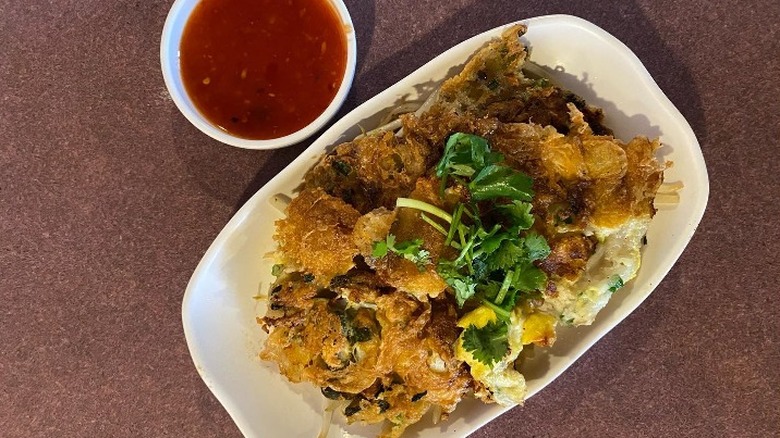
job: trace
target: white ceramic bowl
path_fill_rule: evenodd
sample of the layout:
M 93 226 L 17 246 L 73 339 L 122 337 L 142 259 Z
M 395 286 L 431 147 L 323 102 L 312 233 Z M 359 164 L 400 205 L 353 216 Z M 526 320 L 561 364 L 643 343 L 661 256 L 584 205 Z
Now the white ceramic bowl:
M 176 0 L 170 10 L 163 28 L 160 51 L 162 72 L 166 86 L 175 104 L 185 117 L 202 132 L 223 143 L 247 149 L 274 149 L 295 144 L 314 134 L 330 120 L 340 108 L 346 97 L 353 81 L 356 62 L 356 37 L 349 12 L 342 0 L 329 0 L 336 10 L 346 32 L 347 52 L 346 69 L 340 86 L 334 98 L 322 114 L 306 126 L 295 132 L 279 138 L 263 140 L 252 140 L 234 136 L 219 128 L 207 120 L 198 110 L 186 92 L 182 79 L 179 60 L 179 49 L 183 31 L 192 11 L 201 0 Z
M 421 100 L 456 66 L 462 65 L 483 43 L 501 34 L 503 26 L 474 37 L 450 49 L 339 120 L 294 161 L 256 193 L 228 223 L 205 254 L 189 282 L 182 306 L 184 330 L 195 367 L 246 437 L 315 437 L 319 429 L 324 397 L 310 384 L 289 384 L 270 363 L 261 362 L 257 357 L 266 336 L 254 320 L 265 306 L 251 297 L 266 292 L 271 281 L 271 262 L 262 256 L 273 249 L 274 220 L 283 216 L 273 204 L 276 194 L 291 194 L 307 171 L 330 146 L 354 137 L 364 128 L 370 128 L 400 101 Z M 684 183 L 678 206 L 660 210 L 650 225 L 639 275 L 617 293 L 591 326 L 561 329 L 554 347 L 537 351 L 533 359 L 523 364 L 529 398 L 544 388 L 646 299 L 675 263 L 694 233 L 707 205 L 709 189 L 707 172 L 699 145 L 688 123 L 658 87 L 637 57 L 621 42 L 597 26 L 576 17 L 557 15 L 524 20 L 529 29 L 524 39 L 532 48 L 531 60 L 545 67 L 552 79 L 606 110 L 605 124 L 624 140 L 640 134 L 662 139 L 665 158 L 676 164 L 665 172 L 666 181 Z M 447 421 L 434 426 L 429 415 L 408 430 L 407 437 L 463 437 L 509 409 L 468 399 L 462 402 Z M 345 426 L 340 415 L 335 415 L 329 438 L 376 436 L 376 428 Z

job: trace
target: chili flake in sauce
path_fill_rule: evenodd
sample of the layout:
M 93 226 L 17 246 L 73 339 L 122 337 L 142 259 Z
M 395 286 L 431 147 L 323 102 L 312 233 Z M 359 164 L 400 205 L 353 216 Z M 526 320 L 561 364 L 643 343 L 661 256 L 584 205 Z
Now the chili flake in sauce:
M 233 135 L 249 139 L 271 139 L 291 134 L 312 122 L 326 109 L 338 91 L 344 76 L 347 59 L 347 47 L 345 31 L 337 12 L 328 0 L 202 0 L 195 8 L 185 27 L 180 46 L 180 65 L 186 91 L 200 112 L 211 122 Z

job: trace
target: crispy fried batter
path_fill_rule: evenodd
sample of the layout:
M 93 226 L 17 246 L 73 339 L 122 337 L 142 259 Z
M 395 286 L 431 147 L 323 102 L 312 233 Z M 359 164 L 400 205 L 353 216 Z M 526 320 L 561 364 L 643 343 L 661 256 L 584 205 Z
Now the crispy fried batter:
M 444 244 L 444 236 L 420 217 L 420 211 L 394 207 L 398 197 L 411 197 L 449 211 L 469 197 L 466 189 L 452 182 L 442 193 L 439 180 L 432 176 L 447 138 L 456 131 L 484 136 L 494 150 L 503 153 L 506 164 L 531 176 L 534 182 L 533 230 L 545 236 L 552 252 L 536 264 L 550 278 L 545 292 L 514 311 L 510 334 L 515 355 L 525 342 L 548 347 L 555 339 L 555 324 L 587 324 L 606 303 L 609 282 L 630 279 L 638 266 L 637 244 L 655 211 L 652 203 L 666 167 L 654 158 L 659 143 L 639 136 L 625 145 L 601 124 L 602 113 L 575 95 L 541 80 L 526 77 L 522 70 L 528 52 L 519 39 L 527 29 L 520 25 L 508 28 L 500 39 L 490 42 L 470 59 L 461 73 L 443 83 L 433 106 L 422 114 L 401 116 L 402 133 L 376 132 L 339 145 L 306 174 L 302 192 L 289 205 L 286 218 L 277 222 L 278 259 L 287 267 L 271 288 L 268 313 L 259 321 L 270 334 L 260 357 L 277 363 L 281 373 L 294 382 L 308 381 L 322 388 L 325 396 L 350 400 L 345 412 L 349 422 L 388 422 L 383 437 L 396 437 L 433 408 L 446 417 L 468 392 L 485 401 L 518 402 L 525 390 L 524 378 L 511 366 L 517 356 L 506 358 L 497 369 L 464 360 L 455 353 L 462 329 L 456 324 L 467 310 L 457 308 L 435 266 L 440 259 L 452 260 L 458 251 Z M 392 252 L 381 258 L 373 257 L 373 245 L 392 233 L 397 243 L 420 238 L 431 259 L 422 268 Z M 473 377 L 478 374 L 489 377 L 491 383 Z M 491 393 L 501 387 L 513 394 Z
M 305 175 L 305 187 L 319 187 L 331 195 L 342 199 L 362 213 L 366 213 L 378 207 L 393 209 L 397 198 L 406 195 L 413 189 L 415 181 L 432 163 L 431 151 L 426 144 L 400 139 L 390 132 L 386 132 L 364 136 L 339 146 Z
M 350 417 L 350 421 L 378 422 L 387 419 L 392 425 L 383 436 L 392 437 L 399 436 L 406 427 L 417 422 L 432 406 L 438 406 L 445 414 L 453 411 L 460 400 L 470 388 L 471 380 L 465 365 L 454 357 L 452 346 L 459 333 L 456 323 L 457 316 L 454 304 L 448 299 L 437 299 L 427 303 L 422 303 L 404 294 L 396 293 L 380 297 L 376 316 L 381 324 L 383 343 L 378 366 L 391 370 L 382 383 L 383 392 L 373 397 L 365 394 L 362 410 Z
M 371 256 L 373 244 L 378 241 L 385 240 L 396 218 L 396 210 L 388 210 L 383 207 L 380 207 L 360 217 L 355 225 L 352 238 L 361 255 L 367 258 Z
M 443 84 L 432 112 L 467 114 L 476 119 L 494 118 L 504 123 L 532 123 L 542 126 L 551 126 L 565 135 L 571 127 L 568 107 L 573 104 L 584 114 L 584 118 L 595 132 L 600 135 L 612 135 L 611 131 L 602 124 L 603 114 L 601 109 L 587 105 L 583 99 L 571 92 L 555 86 L 544 80 L 535 80 L 524 76 L 522 69 L 527 57 L 527 51 L 519 39 L 528 31 L 524 25 L 508 27 L 500 39 L 492 41 L 471 58 L 460 73 Z
M 451 300 L 444 298 L 421 302 L 403 292 L 378 293 L 376 277 L 368 272 L 360 272 L 335 279 L 331 298 L 312 298 L 315 287 L 294 275 L 280 279 L 273 301 L 280 316 L 263 318 L 273 327 L 260 358 L 276 362 L 284 375 L 293 382 L 308 381 L 337 392 L 353 400 L 352 408 L 347 410 L 349 420 L 373 423 L 389 420 L 392 425 L 386 436 L 397 436 L 409 425 L 414 423 L 433 406 L 438 406 L 444 414 L 451 412 L 470 388 L 471 379 L 463 363 L 455 359 L 452 347 L 459 333 L 456 310 Z M 362 303 L 372 303 L 373 307 L 355 307 L 348 302 L 360 298 Z M 346 303 L 339 296 L 348 297 Z M 311 297 L 301 302 L 300 297 Z
M 530 85 L 532 81 L 523 76 L 521 70 L 527 55 L 526 49 L 519 39 L 527 31 L 527 27 L 523 25 L 509 27 L 503 34 L 501 38 L 491 41 L 471 58 L 460 73 L 442 84 L 436 106 L 445 106 L 450 112 L 461 113 L 478 113 L 493 102 L 517 98 L 519 92 Z
M 636 216 L 645 216 L 652 217 L 656 211 L 653 204 L 654 199 L 663 181 L 664 174 L 667 164 L 659 162 L 655 157 L 656 151 L 661 145 L 657 138 L 651 141 L 645 137 L 640 136 L 634 138 L 625 146 L 626 156 L 628 164 L 625 178 L 626 184 L 630 189 L 628 194 L 632 199 L 632 213 Z
M 391 230 L 398 241 L 421 239 L 424 247 L 429 253 L 432 262 L 423 269 L 419 269 L 414 263 L 392 254 L 380 260 L 371 260 L 370 264 L 387 284 L 400 290 L 411 294 L 422 300 L 427 296 L 436 297 L 446 289 L 447 285 L 436 272 L 435 265 L 443 253 L 452 254 L 452 248 L 444 246 L 444 236 L 425 222 L 421 217 L 419 211 L 402 208 L 397 211 L 396 220 L 393 224 Z M 427 202 L 448 209 L 458 200 L 458 193 L 452 190 L 448 191 L 448 200 L 442 200 L 438 194 L 439 186 L 438 181 L 432 178 L 421 177 L 417 181 L 416 188 L 410 193 L 409 197 Z
M 293 382 L 306 381 L 318 381 L 349 365 L 350 353 L 349 344 L 342 332 L 341 325 L 338 315 L 329 310 L 327 299 L 314 299 L 304 311 L 292 312 L 275 321 L 275 328 L 271 332 L 261 355 L 261 359 L 275 361 L 279 366 L 280 372 Z
M 326 285 L 332 277 L 346 272 L 354 265 L 353 257 L 358 251 L 351 238 L 351 234 L 360 214 L 341 199 L 329 195 L 319 188 L 304 189 L 288 206 L 286 218 L 277 221 L 275 238 L 279 246 L 279 253 L 285 263 L 290 263 L 304 271 L 313 274 L 319 284 Z
M 586 222 L 599 226 L 609 226 L 623 222 L 630 217 L 642 214 L 653 216 L 652 199 L 662 180 L 662 173 L 665 167 L 656 160 L 654 154 L 659 144 L 638 136 L 627 145 L 611 136 L 595 135 L 576 106 L 568 104 L 572 130 L 565 136 L 549 126 L 545 127 L 533 124 L 503 124 L 488 138 L 497 150 L 502 151 L 512 166 L 527 173 L 534 178 L 534 188 L 537 194 L 534 200 L 534 210 L 553 229 L 562 225 L 568 231 L 584 229 Z

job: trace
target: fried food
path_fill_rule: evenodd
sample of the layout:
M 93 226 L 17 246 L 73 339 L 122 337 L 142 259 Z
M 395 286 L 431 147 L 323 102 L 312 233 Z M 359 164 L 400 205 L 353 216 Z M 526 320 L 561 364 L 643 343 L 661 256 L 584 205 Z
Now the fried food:
M 332 196 L 343 199 L 364 215 L 377 207 L 394 208 L 396 199 L 409 193 L 414 187 L 416 179 L 422 175 L 432 163 L 433 151 L 428 146 L 409 139 L 399 138 L 387 131 L 378 135 L 366 136 L 340 145 L 322 159 L 305 177 L 305 187 L 320 188 Z
M 653 203 L 666 167 L 654 157 L 660 143 L 640 136 L 624 144 L 602 125 L 602 113 L 570 92 L 522 72 L 528 54 L 520 39 L 526 28 L 518 24 L 477 52 L 459 74 L 443 83 L 433 104 L 421 113 L 401 116 L 399 132 L 375 131 L 337 146 L 306 174 L 304 185 L 276 226 L 278 272 L 269 297 L 269 311 L 260 321 L 269 335 L 260 357 L 278 364 L 280 372 L 291 381 L 315 383 L 329 399 L 340 400 L 348 422 L 386 423 L 382 437 L 396 437 L 431 410 L 437 420 L 445 419 L 465 396 L 506 405 L 522 403 L 526 393 L 525 378 L 515 367 L 524 346 L 550 347 L 556 340 L 556 326 L 590 324 L 615 291 L 637 274 L 642 240 L 655 211 Z
M 278 242 L 281 261 L 297 269 L 304 270 L 314 276 L 320 284 L 327 285 L 331 278 L 347 271 L 353 267 L 353 257 L 357 252 L 357 248 L 351 237 L 354 228 L 361 214 L 343 200 L 329 195 L 319 188 L 303 190 L 289 205 L 286 219 L 278 222 L 275 238 Z

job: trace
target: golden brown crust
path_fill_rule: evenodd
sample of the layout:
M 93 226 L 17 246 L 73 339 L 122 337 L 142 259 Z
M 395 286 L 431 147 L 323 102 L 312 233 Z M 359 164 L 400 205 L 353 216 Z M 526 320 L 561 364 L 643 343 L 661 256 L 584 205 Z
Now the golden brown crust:
M 393 425 L 391 430 L 397 433 L 416 421 L 433 406 L 438 406 L 444 414 L 451 412 L 471 387 L 472 381 L 464 364 L 455 358 L 452 347 L 459 333 L 456 309 L 451 299 L 445 298 L 422 302 L 401 291 L 381 293 L 375 276 L 367 272 L 357 272 L 333 282 L 340 285 L 325 293 L 294 274 L 285 276 L 276 283 L 278 287 L 271 298 L 276 314 L 263 319 L 273 327 L 260 358 L 277 362 L 281 373 L 293 382 L 308 381 L 353 399 L 348 421 L 378 422 L 388 419 Z M 374 305 L 369 307 L 351 307 L 338 297 L 363 300 Z
M 357 247 L 360 254 L 367 258 L 371 256 L 373 244 L 378 241 L 385 240 L 396 218 L 396 211 L 380 207 L 360 217 L 357 221 L 355 225 L 352 237 L 353 241 Z
M 538 264 L 539 268 L 549 275 L 574 279 L 583 271 L 588 260 L 594 252 L 596 245 L 592 238 L 587 237 L 581 234 L 559 236 L 547 241 L 552 251 L 550 255 Z
M 530 81 L 522 75 L 521 70 L 528 53 L 519 38 L 527 31 L 527 27 L 523 25 L 516 25 L 506 29 L 500 38 L 491 41 L 471 58 L 460 73 L 442 84 L 437 105 L 445 106 L 450 112 L 465 113 L 486 108 L 490 103 L 515 98 L 518 94 L 518 90 L 526 87 Z
M 277 363 L 281 373 L 293 382 L 308 381 L 324 389 L 326 396 L 351 400 L 345 411 L 349 422 L 388 422 L 383 437 L 396 437 L 434 407 L 446 417 L 469 392 L 488 402 L 495 399 L 485 383 L 474 379 L 467 364 L 455 357 L 455 345 L 461 331 L 456 322 L 467 310 L 457 308 L 435 266 L 440 259 L 453 260 L 457 251 L 444 245 L 445 237 L 421 218 L 419 211 L 395 207 L 397 197 L 411 197 L 450 212 L 469 195 L 466 190 L 451 181 L 444 193 L 432 167 L 440 159 L 446 139 L 456 131 L 484 136 L 494 150 L 503 153 L 507 165 L 530 175 L 534 181 L 533 211 L 536 219 L 532 229 L 546 237 L 552 252 L 537 265 L 550 278 L 543 296 L 525 302 L 531 313 L 543 300 L 572 292 L 556 288 L 556 280 L 573 283 L 581 276 L 599 243 L 591 227 L 609 227 L 633 217 L 650 217 L 654 214 L 653 199 L 662 181 L 664 166 L 654 158 L 658 143 L 639 137 L 625 144 L 611 136 L 611 132 L 601 125 L 601 113 L 574 95 L 542 81 L 525 78 L 522 69 L 527 53 L 519 39 L 526 27 L 515 25 L 472 57 L 460 74 L 444 82 L 434 105 L 423 114 L 402 116 L 403 133 L 377 132 L 339 145 L 306 174 L 302 192 L 289 204 L 286 218 L 277 222 L 278 257 L 287 269 L 272 286 L 268 313 L 260 322 L 270 334 L 260 357 Z M 374 244 L 385 239 L 393 233 L 397 243 L 420 238 L 431 259 L 420 266 L 390 251 L 385 257 L 373 257 Z M 556 317 L 540 313 L 528 319 L 527 343 L 548 346 L 555 340 Z
M 399 242 L 416 239 L 421 239 L 423 243 L 423 248 L 429 252 L 431 262 L 427 264 L 422 269 L 411 262 L 393 254 L 380 260 L 371 261 L 370 265 L 376 270 L 379 277 L 389 285 L 400 290 L 411 294 L 420 299 L 425 299 L 426 296 L 435 297 L 444 292 L 447 286 L 443 279 L 436 273 L 435 264 L 444 252 L 451 253 L 451 248 L 444 246 L 445 238 L 441 233 L 429 225 L 422 219 L 419 211 L 405 208 L 397 209 L 396 219 L 390 231 Z M 415 189 L 410 193 L 409 197 L 427 202 L 440 207 L 447 207 L 445 202 L 438 196 L 439 185 L 438 181 L 431 178 L 422 177 L 417 180 Z
M 288 206 L 286 218 L 277 221 L 275 239 L 278 243 L 278 253 L 283 261 L 315 276 L 317 283 L 325 285 L 335 276 L 348 271 L 353 265 L 353 256 L 358 253 L 357 248 L 350 237 L 360 214 L 341 199 L 329 195 L 319 188 L 303 190 Z
M 393 209 L 397 198 L 406 195 L 413 189 L 416 179 L 421 176 L 431 163 L 430 150 L 427 145 L 401 139 L 389 132 L 364 136 L 338 146 L 305 175 L 305 187 L 319 187 L 332 196 L 342 199 L 362 213 L 366 213 L 378 207 Z

